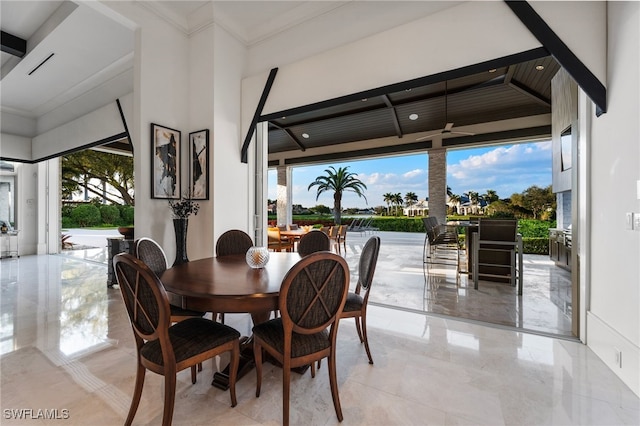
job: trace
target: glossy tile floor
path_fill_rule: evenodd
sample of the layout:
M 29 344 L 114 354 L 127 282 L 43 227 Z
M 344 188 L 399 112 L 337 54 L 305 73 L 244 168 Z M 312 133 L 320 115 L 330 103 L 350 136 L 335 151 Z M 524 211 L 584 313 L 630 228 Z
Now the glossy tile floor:
M 353 321 L 341 321 L 338 348 L 338 378 L 345 425 L 369 425 L 548 424 L 603 425 L 640 424 L 640 400 L 585 345 L 572 341 L 486 326 L 414 312 L 370 306 L 368 329 L 375 364 L 369 366 L 364 349 L 358 340 Z M 28 256 L 0 261 L 0 348 L 2 424 L 35 424 L 33 418 L 39 418 L 36 424 L 120 425 L 126 416 L 134 385 L 135 353 L 132 334 L 118 289 L 106 287 L 106 268 L 95 251 L 90 262 L 70 256 Z M 255 398 L 255 375 L 251 373 L 238 382 L 238 406 L 230 408 L 229 394 L 210 385 L 213 371 L 226 364 L 225 358 L 206 363 L 196 385 L 191 385 L 188 371 L 179 372 L 174 425 L 235 424 L 281 424 L 281 370 L 266 363 L 261 398 Z M 292 375 L 291 425 L 338 425 L 331 399 L 325 362 L 316 377 Z M 149 372 L 134 424 L 160 425 L 162 411 L 163 378 Z M 227 322 L 247 335 L 251 326 L 247 315 L 227 315 Z M 420 267 L 402 273 L 422 275 Z M 41 420 L 45 416 L 58 416 L 58 420 Z
M 422 233 L 376 232 L 381 239 L 381 247 L 370 302 L 385 307 L 389 306 L 421 313 L 425 312 L 521 329 L 534 332 L 571 338 L 571 274 L 555 266 L 546 255 L 524 255 L 524 288 L 522 297 L 517 296 L 516 288 L 500 283 L 480 280 L 478 290 L 474 289 L 471 281 L 466 274 L 460 274 L 457 281 L 453 266 L 433 266 L 426 270 L 422 261 L 424 237 Z M 72 239 L 78 247 L 106 245 L 106 237 L 118 236 L 117 231 L 103 231 L 98 235 L 95 231 L 71 230 Z M 348 233 L 345 257 L 351 266 L 352 273 L 356 274 L 358 258 L 364 244 L 371 234 Z M 102 249 L 65 251 L 64 254 L 93 261 L 106 263 L 106 251 Z M 463 250 L 462 267 L 466 262 Z

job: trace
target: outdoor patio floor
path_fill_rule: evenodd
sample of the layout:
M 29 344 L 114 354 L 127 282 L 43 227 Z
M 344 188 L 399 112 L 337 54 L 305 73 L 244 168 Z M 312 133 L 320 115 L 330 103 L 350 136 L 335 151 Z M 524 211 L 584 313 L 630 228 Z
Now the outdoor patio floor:
M 422 261 L 424 234 L 380 231 L 372 233 L 348 232 L 347 237 L 347 249 L 344 255 L 350 267 L 353 286 L 356 282 L 358 258 L 367 239 L 374 235 L 381 237 L 381 247 L 370 298 L 371 304 L 411 311 L 481 322 L 502 327 L 511 327 L 531 332 L 571 338 L 571 273 L 557 267 L 546 255 L 524 255 L 524 274 L 523 295 L 519 297 L 515 287 L 505 284 L 480 280 L 478 290 L 474 290 L 472 280 L 465 274 L 461 274 L 457 283 L 453 267 L 443 266 L 426 268 Z M 99 263 L 107 263 L 106 248 L 66 251 L 64 254 Z M 78 245 L 99 245 L 101 240 L 115 236 L 107 232 L 103 235 L 83 235 L 72 229 L 72 240 Z

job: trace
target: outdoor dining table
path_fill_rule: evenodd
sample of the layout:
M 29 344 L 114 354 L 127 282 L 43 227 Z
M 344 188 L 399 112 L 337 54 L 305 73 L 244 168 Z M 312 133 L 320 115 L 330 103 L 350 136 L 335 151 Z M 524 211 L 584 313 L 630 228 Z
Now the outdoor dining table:
M 465 249 L 467 264 L 465 269 L 460 271 L 460 273 L 465 273 L 471 276 L 472 272 L 472 266 L 473 262 L 472 253 L 471 246 L 472 248 L 472 240 L 474 236 L 478 229 L 478 222 L 474 221 L 464 220 L 459 220 L 455 221 L 450 221 L 446 222 L 447 226 L 461 227 L 464 229 L 465 237 Z
M 215 313 L 250 313 L 254 324 L 258 324 L 269 319 L 270 313 L 278 309 L 278 300 L 280 287 L 285 274 L 301 259 L 299 253 L 285 252 L 270 252 L 269 261 L 263 269 L 253 269 L 246 263 L 245 255 L 234 255 L 200 259 L 174 266 L 166 270 L 160 277 L 172 303 L 179 304 L 184 308 Z M 253 368 L 252 340 L 250 336 L 244 339 L 241 349 L 240 364 L 238 379 Z M 225 390 L 228 388 L 228 370 L 215 373 L 212 385 Z

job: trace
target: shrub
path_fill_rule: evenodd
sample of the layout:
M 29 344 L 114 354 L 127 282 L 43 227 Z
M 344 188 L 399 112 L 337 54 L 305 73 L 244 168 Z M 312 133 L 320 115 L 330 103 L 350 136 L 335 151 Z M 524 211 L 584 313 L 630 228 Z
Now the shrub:
M 518 222 L 518 231 L 522 234 L 523 238 L 548 238 L 549 234 L 549 228 L 555 227 L 555 222 L 549 221 L 545 221 L 529 219 L 520 219 Z
M 134 213 L 135 211 L 133 206 L 127 205 L 123 205 L 125 206 L 120 206 L 121 225 L 126 226 L 133 225 L 134 223 Z
M 523 253 L 528 254 L 549 254 L 549 240 L 548 236 L 545 238 L 523 238 Z
M 89 204 L 84 204 L 78 206 L 74 208 L 71 215 L 72 219 L 81 227 L 93 226 L 99 224 L 101 220 L 101 216 L 100 211 L 95 205 Z
M 100 208 L 100 212 L 103 224 L 112 224 L 110 225 L 116 224 L 120 217 L 120 212 L 118 208 L 114 205 L 102 205 Z

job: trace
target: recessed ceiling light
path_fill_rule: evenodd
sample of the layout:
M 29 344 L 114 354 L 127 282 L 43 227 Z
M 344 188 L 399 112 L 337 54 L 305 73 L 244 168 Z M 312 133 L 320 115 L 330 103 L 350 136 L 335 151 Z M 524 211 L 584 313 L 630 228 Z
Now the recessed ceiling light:
M 406 92 L 409 92 L 413 89 L 410 88 L 405 89 Z
M 413 113 L 409 115 L 409 119 L 413 121 L 417 120 L 419 116 L 418 115 L 418 114 Z
M 284 119 L 282 120 L 286 119 L 286 116 L 282 116 L 281 119 Z
M 307 133 L 303 133 L 302 136 L 303 138 L 307 139 L 311 136 Z
M 542 65 L 538 65 L 534 68 L 539 71 L 545 70 L 543 69 L 546 68 Z
M 490 73 L 494 73 L 498 70 L 494 68 L 495 69 L 491 69 L 487 71 Z

